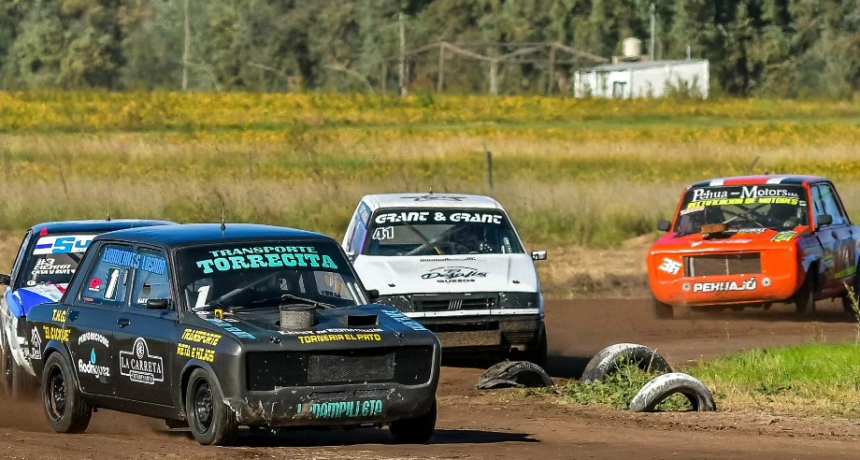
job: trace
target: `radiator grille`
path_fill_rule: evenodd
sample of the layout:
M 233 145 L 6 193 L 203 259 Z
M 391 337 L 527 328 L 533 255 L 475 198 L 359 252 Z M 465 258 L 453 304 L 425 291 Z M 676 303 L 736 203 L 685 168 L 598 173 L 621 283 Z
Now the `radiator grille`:
M 415 311 L 422 312 L 445 311 L 470 310 L 483 310 L 495 308 L 498 303 L 498 298 L 495 296 L 462 296 L 443 295 L 439 296 L 433 295 L 412 296 L 412 301 Z
M 278 387 L 290 387 L 312 385 L 330 385 L 364 383 L 397 383 L 407 385 L 423 384 L 429 381 L 432 372 L 433 352 L 432 347 L 402 347 L 371 349 L 305 352 L 256 352 L 247 354 L 247 386 L 250 391 L 271 391 Z
M 687 257 L 687 270 L 688 276 L 695 277 L 734 275 L 761 274 L 761 262 L 760 253 L 746 253 L 742 254 L 727 254 Z

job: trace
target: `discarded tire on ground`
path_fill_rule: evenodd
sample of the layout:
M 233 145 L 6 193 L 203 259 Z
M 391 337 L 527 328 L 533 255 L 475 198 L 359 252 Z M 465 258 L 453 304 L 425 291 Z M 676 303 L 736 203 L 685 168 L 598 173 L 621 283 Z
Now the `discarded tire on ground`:
M 643 345 L 627 343 L 622 343 L 607 347 L 594 356 L 587 365 L 580 380 L 584 384 L 590 384 L 602 381 L 617 371 L 619 367 L 625 364 L 632 364 L 646 372 L 663 373 L 671 373 L 672 369 L 666 360 L 653 350 Z
M 701 381 L 689 375 L 682 373 L 669 373 L 657 377 L 645 385 L 633 399 L 630 404 L 630 409 L 635 412 L 652 412 L 661 403 L 671 396 L 677 394 L 682 394 L 688 399 L 692 406 L 694 411 L 715 411 L 716 407 L 712 393 Z
M 525 361 L 505 361 L 489 368 L 483 373 L 478 382 L 477 389 L 489 389 L 533 387 L 546 387 L 554 385 L 552 380 L 543 368 L 531 362 Z

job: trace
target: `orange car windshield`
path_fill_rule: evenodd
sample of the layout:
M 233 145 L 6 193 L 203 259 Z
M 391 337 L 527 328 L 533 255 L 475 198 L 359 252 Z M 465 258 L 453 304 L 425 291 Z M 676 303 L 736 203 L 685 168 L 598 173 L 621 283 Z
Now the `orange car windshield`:
M 700 233 L 703 225 L 716 224 L 726 224 L 730 232 L 747 233 L 759 233 L 770 229 L 778 231 L 791 230 L 798 226 L 808 225 L 808 206 L 806 189 L 801 186 L 777 185 L 754 185 L 750 186 L 721 186 L 692 188 L 686 192 L 679 212 L 674 231 L 682 235 Z

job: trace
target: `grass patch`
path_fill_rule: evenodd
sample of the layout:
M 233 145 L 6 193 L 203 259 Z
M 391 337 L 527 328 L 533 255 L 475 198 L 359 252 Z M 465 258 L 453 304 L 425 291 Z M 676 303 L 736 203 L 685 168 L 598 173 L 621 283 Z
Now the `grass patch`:
M 828 416 L 860 420 L 860 355 L 860 346 L 854 344 L 832 345 L 815 344 L 802 346 L 745 352 L 724 357 L 683 371 L 701 380 L 714 394 L 718 410 L 751 411 L 777 415 Z M 654 375 L 645 373 L 634 366 L 622 366 L 620 371 L 602 383 L 583 385 L 575 381 L 562 387 L 541 391 L 555 393 L 568 403 L 579 405 L 597 405 L 626 410 L 634 396 Z M 675 396 L 660 405 L 659 410 L 690 410 L 690 405 L 683 397 Z

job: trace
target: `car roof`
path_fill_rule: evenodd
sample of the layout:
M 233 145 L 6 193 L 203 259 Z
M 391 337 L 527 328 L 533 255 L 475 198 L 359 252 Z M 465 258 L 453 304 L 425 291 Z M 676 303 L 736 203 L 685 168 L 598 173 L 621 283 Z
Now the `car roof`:
M 721 178 L 698 182 L 689 187 L 727 186 L 758 185 L 801 185 L 818 182 L 827 181 L 827 179 L 821 177 L 804 175 L 752 175 L 748 176 L 741 176 Z
M 384 208 L 439 208 L 488 209 L 504 210 L 499 202 L 489 196 L 449 193 L 430 193 L 399 193 L 366 195 L 362 200 L 373 210 Z
M 96 237 L 93 241 L 110 240 L 117 240 L 130 243 L 145 244 L 162 247 L 168 249 L 212 243 L 237 243 L 272 240 L 284 240 L 293 239 L 329 241 L 336 244 L 332 238 L 321 234 L 290 228 L 253 224 L 225 223 L 223 232 L 220 224 L 208 223 L 206 224 L 181 224 L 169 226 L 138 228 L 118 231 Z
M 67 233 L 87 233 L 91 232 L 102 233 L 133 228 L 147 227 L 165 225 L 176 225 L 174 222 L 155 220 L 121 219 L 114 219 L 110 220 L 92 220 L 45 222 L 30 227 L 34 234 L 38 235 L 44 232 L 48 234 Z

